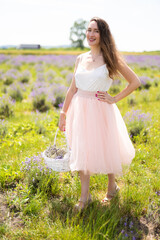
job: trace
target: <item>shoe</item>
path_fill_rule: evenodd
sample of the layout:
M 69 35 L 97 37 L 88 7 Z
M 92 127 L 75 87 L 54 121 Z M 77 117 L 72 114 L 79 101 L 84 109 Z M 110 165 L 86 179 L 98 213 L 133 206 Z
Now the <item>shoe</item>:
M 88 199 L 86 201 L 79 199 L 78 203 L 74 206 L 74 209 L 79 211 L 80 212 L 87 206 L 92 202 L 91 194 L 89 194 Z M 79 203 L 83 203 L 83 206 L 80 206 Z
M 105 203 L 113 199 L 118 192 L 119 192 L 120 189 L 116 184 L 114 192 L 107 193 L 107 197 L 105 197 L 102 201 L 102 203 Z

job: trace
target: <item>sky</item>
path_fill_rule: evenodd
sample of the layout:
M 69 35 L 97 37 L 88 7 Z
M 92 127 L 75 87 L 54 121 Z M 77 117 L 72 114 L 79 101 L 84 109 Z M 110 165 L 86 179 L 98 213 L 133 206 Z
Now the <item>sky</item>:
M 79 19 L 83 19 L 89 21 L 92 17 L 97 16 L 103 18 L 109 25 L 117 46 L 120 51 L 149 51 L 160 50 L 160 4 L 160 0 L 76 0 L 0 0 L 0 46 L 5 45 L 34 44 L 39 44 L 42 46 L 47 46 L 70 45 L 71 41 L 69 40 L 70 30 L 74 22 Z M 85 41 L 85 46 L 88 46 L 86 39 Z

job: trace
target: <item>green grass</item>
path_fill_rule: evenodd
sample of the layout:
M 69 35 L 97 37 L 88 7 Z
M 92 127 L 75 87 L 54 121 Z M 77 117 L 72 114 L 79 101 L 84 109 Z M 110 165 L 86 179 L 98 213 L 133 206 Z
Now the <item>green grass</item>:
M 8 54 L 19 55 L 21 54 L 26 55 L 31 54 L 38 55 L 55 54 L 59 55 L 60 54 L 75 54 L 77 55 L 81 53 L 85 52 L 89 50 L 89 48 L 84 48 L 83 50 L 79 48 L 57 48 L 43 49 L 45 48 L 37 49 L 19 49 L 12 48 L 8 49 L 0 49 L 0 54 Z M 160 51 L 158 50 L 156 51 L 152 51 L 134 52 L 130 52 L 122 51 L 121 53 L 124 55 L 159 55 L 160 53 Z

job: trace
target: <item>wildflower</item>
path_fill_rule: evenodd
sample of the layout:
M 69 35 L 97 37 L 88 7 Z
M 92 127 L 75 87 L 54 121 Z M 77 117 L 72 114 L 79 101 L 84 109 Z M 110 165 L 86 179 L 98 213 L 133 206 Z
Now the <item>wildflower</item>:
M 129 225 L 130 228 L 132 228 L 133 224 L 132 220 Z

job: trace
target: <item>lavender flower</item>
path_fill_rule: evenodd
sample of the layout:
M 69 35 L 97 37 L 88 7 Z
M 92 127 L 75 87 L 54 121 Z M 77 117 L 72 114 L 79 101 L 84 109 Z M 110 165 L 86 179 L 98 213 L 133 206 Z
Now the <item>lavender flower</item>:
M 63 103 L 61 103 L 57 105 L 59 106 L 57 107 L 62 108 L 63 107 Z
M 133 226 L 133 222 L 131 221 L 129 225 L 130 228 L 134 227 Z
M 141 110 L 137 110 L 139 109 L 135 110 L 129 111 L 125 114 L 124 119 L 125 120 L 129 122 L 133 122 L 138 121 L 138 122 L 140 121 L 144 123 L 145 126 L 147 121 L 151 121 L 151 114 L 149 113 L 142 113 Z

